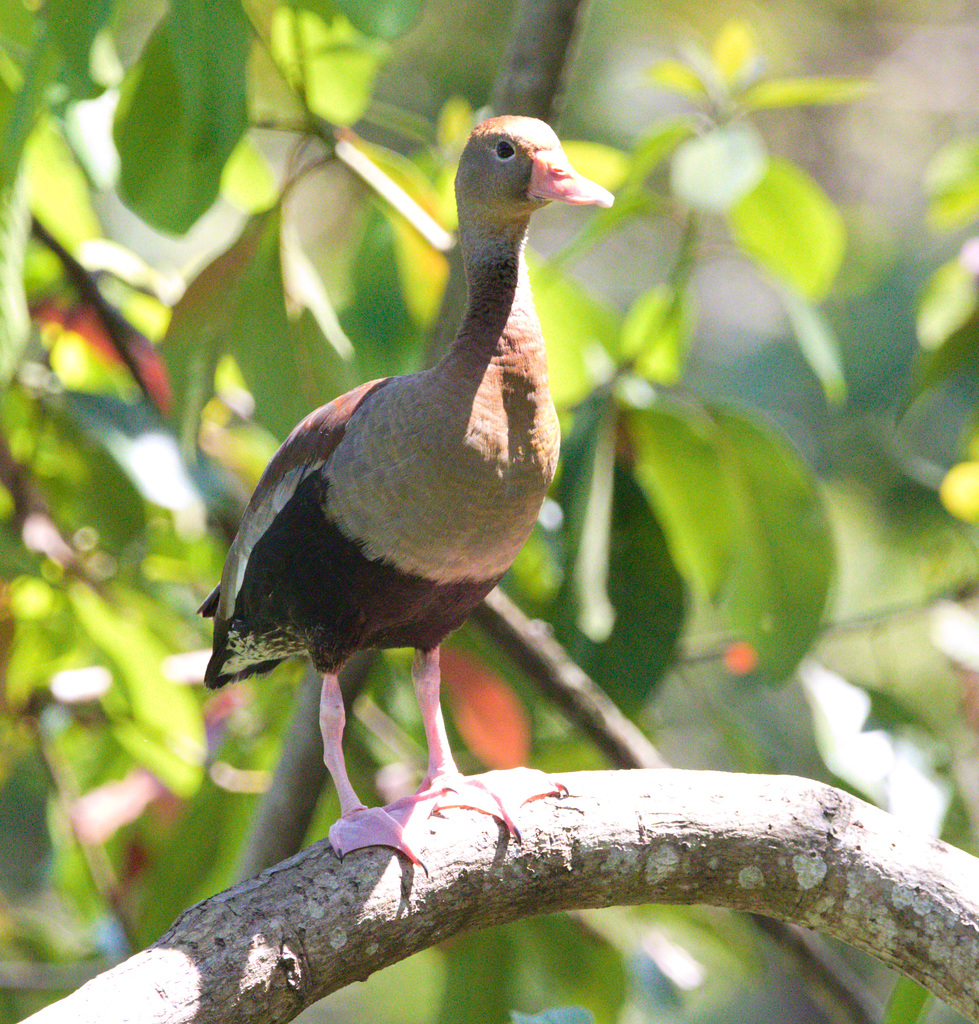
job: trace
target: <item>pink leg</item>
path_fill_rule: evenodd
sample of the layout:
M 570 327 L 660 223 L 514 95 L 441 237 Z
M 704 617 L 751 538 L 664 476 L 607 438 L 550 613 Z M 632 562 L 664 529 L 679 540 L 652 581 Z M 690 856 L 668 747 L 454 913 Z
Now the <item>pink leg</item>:
M 439 652 L 436 648 L 431 651 L 416 651 L 412 668 L 412 675 L 429 749 L 428 770 L 416 797 L 423 799 L 440 796 L 435 808 L 451 806 L 466 806 L 497 817 L 506 825 L 511 834 L 519 840 L 520 834 L 513 820 L 516 810 L 526 801 L 539 797 L 567 792 L 564 786 L 549 779 L 541 772 L 527 768 L 490 772 L 467 778 L 460 773 L 451 754 L 439 700 L 440 681 Z
M 330 828 L 329 837 L 336 854 L 341 857 L 351 850 L 373 846 L 389 846 L 402 853 L 415 863 L 421 865 L 420 860 L 404 838 L 402 824 L 381 808 L 367 808 L 358 798 L 347 776 L 342 749 L 342 737 L 345 721 L 345 714 L 342 696 L 336 675 L 325 674 L 322 685 L 319 717 L 324 749 L 324 762 L 332 778 L 340 800 L 341 818 Z
M 412 667 L 412 677 L 426 735 L 429 752 L 428 770 L 419 790 L 429 790 L 443 777 L 460 775 L 451 753 L 440 705 L 440 679 L 439 648 L 427 652 L 415 651 Z

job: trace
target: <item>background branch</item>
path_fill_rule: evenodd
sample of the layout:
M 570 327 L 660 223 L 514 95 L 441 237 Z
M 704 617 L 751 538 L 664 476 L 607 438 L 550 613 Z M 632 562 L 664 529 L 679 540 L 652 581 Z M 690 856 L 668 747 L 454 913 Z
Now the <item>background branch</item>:
M 139 1022 L 284 1022 L 332 991 L 457 934 L 529 916 L 565 910 L 645 903 L 706 904 L 737 908 L 822 930 L 865 950 L 920 982 L 970 1019 L 979 1023 L 979 861 L 944 843 L 902 831 L 890 815 L 827 786 L 794 777 L 663 770 L 568 774 L 569 798 L 540 800 L 521 809 L 522 845 L 515 844 L 493 818 L 456 808 L 432 822 L 431 843 L 421 850 L 431 874 L 418 873 L 387 850 L 361 851 L 340 863 L 325 842 L 187 911 L 156 944 L 29 1019 L 34 1024 Z

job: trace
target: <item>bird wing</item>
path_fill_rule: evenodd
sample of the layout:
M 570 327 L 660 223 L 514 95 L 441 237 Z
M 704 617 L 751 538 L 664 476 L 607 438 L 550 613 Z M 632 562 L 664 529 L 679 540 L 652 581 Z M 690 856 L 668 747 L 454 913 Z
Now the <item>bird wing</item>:
M 243 514 L 238 532 L 229 550 L 220 583 L 200 606 L 199 614 L 216 619 L 216 632 L 232 615 L 251 551 L 300 484 L 309 474 L 322 468 L 344 437 L 347 425 L 355 411 L 392 378 L 382 378 L 366 382 L 312 412 L 294 428 L 269 462 Z

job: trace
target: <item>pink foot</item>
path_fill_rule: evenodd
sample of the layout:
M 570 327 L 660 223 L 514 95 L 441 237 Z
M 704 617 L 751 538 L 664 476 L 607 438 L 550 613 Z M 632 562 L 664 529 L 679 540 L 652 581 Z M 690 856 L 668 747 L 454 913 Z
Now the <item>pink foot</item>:
M 385 808 L 360 808 L 343 816 L 332 825 L 329 831 L 329 839 L 334 850 L 341 859 L 350 851 L 377 846 L 384 846 L 392 848 L 405 856 L 428 873 L 416 850 L 416 844 L 413 840 L 411 826 L 421 824 L 429 817 L 434 806 L 434 798 L 427 799 L 409 798 Z
M 500 819 L 507 827 L 511 835 L 520 842 L 522 838 L 514 820 L 520 807 L 527 802 L 546 796 L 567 795 L 567 787 L 538 770 L 522 767 L 514 769 L 489 771 L 476 776 L 446 775 L 437 777 L 425 792 L 417 796 L 435 796 L 433 812 L 446 807 L 459 806 L 475 809 Z

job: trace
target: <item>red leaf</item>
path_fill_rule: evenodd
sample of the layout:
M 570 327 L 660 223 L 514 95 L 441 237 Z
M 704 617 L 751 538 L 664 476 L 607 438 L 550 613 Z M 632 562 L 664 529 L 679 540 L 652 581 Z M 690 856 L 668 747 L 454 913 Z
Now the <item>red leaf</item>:
M 530 739 L 529 723 L 524 707 L 507 683 L 470 655 L 455 649 L 443 647 L 440 654 L 442 688 L 448 696 L 453 719 L 468 748 L 489 768 L 506 769 L 524 765 L 529 757 Z

